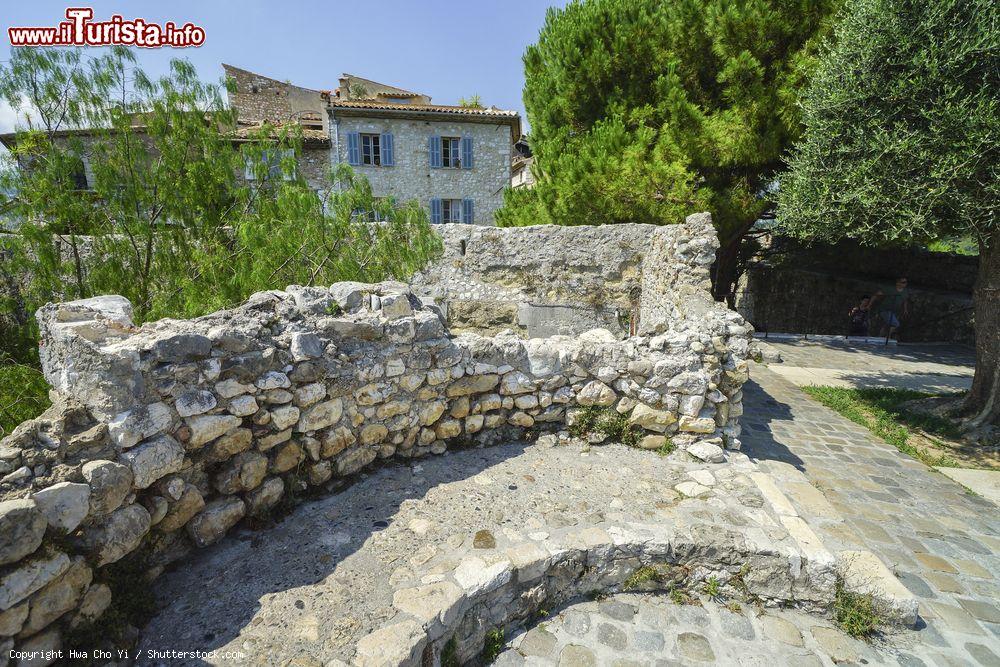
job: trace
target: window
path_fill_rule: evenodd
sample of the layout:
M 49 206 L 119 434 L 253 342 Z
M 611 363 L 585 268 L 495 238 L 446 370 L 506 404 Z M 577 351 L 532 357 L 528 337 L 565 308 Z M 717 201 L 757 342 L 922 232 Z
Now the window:
M 394 145 L 392 133 L 370 133 L 362 134 L 358 132 L 347 132 L 347 162 L 353 166 L 394 166 Z
M 432 224 L 456 223 L 474 224 L 474 202 L 470 199 L 443 199 L 435 198 L 430 200 L 430 218 Z
M 442 199 L 442 223 L 457 223 L 461 222 L 461 200 L 455 199 Z
M 461 138 L 432 135 L 429 139 L 429 163 L 431 168 L 472 169 L 473 163 L 472 136 L 466 136 Z
M 81 159 L 74 167 L 72 175 L 73 184 L 75 190 L 88 190 L 89 188 L 87 173 L 87 166 L 85 160 Z
M 269 148 L 263 150 L 259 158 L 259 167 L 253 163 L 251 158 L 247 158 L 245 166 L 245 179 L 250 180 L 257 180 L 262 175 L 268 180 L 283 178 L 291 181 L 294 177 L 294 170 L 286 174 L 282 168 L 282 161 L 287 158 L 294 157 L 294 149 L 279 149 Z
M 460 168 L 460 139 L 451 137 L 442 137 L 441 141 L 442 147 L 442 166 L 445 168 Z
M 373 197 L 373 207 L 370 209 L 355 208 L 352 212 L 356 220 L 367 222 L 384 222 L 388 220 L 388 216 L 384 211 L 384 206 L 391 203 L 388 197 Z
M 380 135 L 376 134 L 360 134 L 362 151 L 361 162 L 362 165 L 381 166 L 381 160 Z

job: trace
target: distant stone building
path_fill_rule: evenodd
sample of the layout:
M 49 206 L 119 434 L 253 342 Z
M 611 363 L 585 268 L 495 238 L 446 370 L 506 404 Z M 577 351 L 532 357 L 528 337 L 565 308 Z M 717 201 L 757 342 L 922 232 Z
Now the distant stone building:
M 494 224 L 493 212 L 502 205 L 503 191 L 511 182 L 513 145 L 520 137 L 520 116 L 513 111 L 432 104 L 429 96 L 349 74 L 342 75 L 334 91 L 309 90 L 224 64 L 225 73 L 234 80 L 235 90 L 229 98 L 247 132 L 266 121 L 276 125 L 295 123 L 302 126 L 305 139 L 300 164 L 304 178 L 317 189 L 324 187 L 328 168 L 344 162 L 369 179 L 376 197 L 392 197 L 401 202 L 415 200 L 428 209 L 433 223 L 459 222 L 486 225 Z
M 531 150 L 526 137 L 522 137 L 514 144 L 514 155 L 512 161 L 511 187 L 515 189 L 520 188 L 530 188 L 534 186 L 535 182 L 534 174 L 532 173 L 533 157 Z

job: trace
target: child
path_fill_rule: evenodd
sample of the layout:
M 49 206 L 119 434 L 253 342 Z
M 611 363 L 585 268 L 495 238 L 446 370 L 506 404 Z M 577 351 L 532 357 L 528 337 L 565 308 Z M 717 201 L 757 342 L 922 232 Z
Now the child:
M 856 306 L 849 312 L 850 328 L 849 335 L 858 336 L 867 336 L 869 331 L 870 297 L 866 295 L 862 297 L 858 306 Z

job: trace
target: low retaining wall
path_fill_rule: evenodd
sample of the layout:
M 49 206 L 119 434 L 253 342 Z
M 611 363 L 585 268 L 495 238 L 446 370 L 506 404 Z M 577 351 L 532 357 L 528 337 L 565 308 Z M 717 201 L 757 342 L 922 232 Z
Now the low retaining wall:
M 331 486 L 381 459 L 440 453 L 457 444 L 486 443 L 571 424 L 585 408 L 615 411 L 636 431 L 639 447 L 658 448 L 669 438 L 693 456 L 707 461 L 724 461 L 723 447 L 737 448 L 751 330 L 738 315 L 710 301 L 704 260 L 714 248 L 702 222 L 662 238 L 658 256 L 674 263 L 642 295 L 665 300 L 643 326 L 648 335 L 622 339 L 602 329 L 577 336 L 523 340 L 515 336 L 450 335 L 438 310 L 421 302 L 403 283 L 338 283 L 329 288 L 297 287 L 256 294 L 241 307 L 188 321 L 164 320 L 135 328 L 127 299 L 111 296 L 47 306 L 38 311 L 43 365 L 57 403 L 40 418 L 21 424 L 0 446 L 0 649 L 56 646 L 65 629 L 96 620 L 112 601 L 105 568 L 131 554 L 140 553 L 152 576 L 193 548 L 213 543 L 244 518 L 267 515 L 283 498 L 309 487 Z

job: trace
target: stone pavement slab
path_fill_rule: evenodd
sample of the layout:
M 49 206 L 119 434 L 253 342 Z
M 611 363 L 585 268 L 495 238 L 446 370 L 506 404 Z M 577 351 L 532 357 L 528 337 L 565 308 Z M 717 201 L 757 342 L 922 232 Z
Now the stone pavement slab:
M 948 393 L 968 390 L 974 373 L 974 353 L 969 349 L 958 345 L 904 344 L 888 346 L 873 344 L 857 344 L 838 341 L 776 340 L 767 339 L 767 343 L 781 353 L 784 362 L 771 365 L 768 369 L 796 386 L 823 385 L 842 387 L 891 387 L 906 388 L 929 393 Z
M 979 495 L 1000 506 L 1000 471 L 994 470 L 984 470 L 940 467 L 936 467 L 938 471 Z

